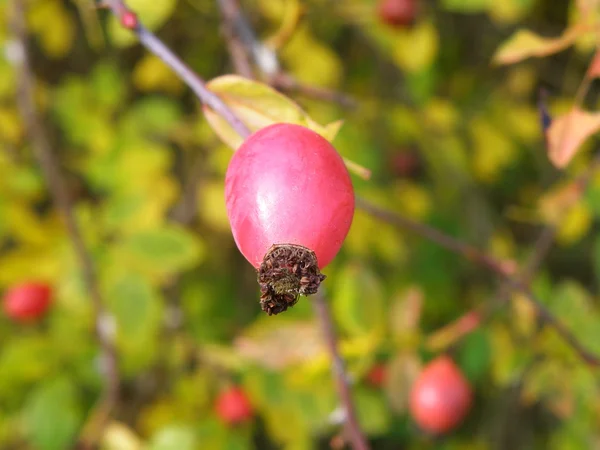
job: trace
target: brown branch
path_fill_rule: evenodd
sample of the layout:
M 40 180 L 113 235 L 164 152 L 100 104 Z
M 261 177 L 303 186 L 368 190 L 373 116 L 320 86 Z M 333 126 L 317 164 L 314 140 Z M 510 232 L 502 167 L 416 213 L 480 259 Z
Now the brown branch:
M 17 71 L 17 102 L 36 158 L 43 172 L 53 200 L 63 217 L 67 231 L 82 269 L 83 277 L 91 298 L 95 317 L 96 335 L 100 345 L 104 383 L 104 392 L 97 409 L 91 415 L 90 423 L 94 424 L 91 440 L 97 438 L 110 416 L 118 400 L 119 392 L 119 378 L 117 352 L 114 343 L 114 334 L 111 328 L 111 319 L 105 311 L 93 260 L 87 249 L 80 229 L 74 216 L 72 203 L 58 159 L 51 145 L 37 110 L 34 94 L 34 75 L 32 71 L 27 50 L 27 31 L 25 21 L 25 8 L 23 0 L 12 0 L 11 28 L 17 49 L 13 62 Z
M 357 208 L 382 221 L 390 224 L 398 228 L 412 232 L 452 252 L 460 255 L 469 261 L 480 264 L 495 273 L 505 278 L 514 272 L 514 263 L 511 261 L 500 261 L 482 252 L 473 246 L 455 238 L 427 225 L 414 221 L 399 214 L 376 205 L 360 197 L 356 197 L 356 204 Z
M 361 431 L 360 426 L 357 420 L 351 391 L 343 360 L 340 355 L 337 343 L 337 339 L 329 307 L 322 290 L 313 296 L 313 304 L 320 323 L 322 327 L 323 334 L 328 351 L 332 359 L 332 370 L 339 396 L 341 400 L 344 414 L 345 431 L 352 445 L 355 450 L 367 450 L 370 448 L 366 440 Z

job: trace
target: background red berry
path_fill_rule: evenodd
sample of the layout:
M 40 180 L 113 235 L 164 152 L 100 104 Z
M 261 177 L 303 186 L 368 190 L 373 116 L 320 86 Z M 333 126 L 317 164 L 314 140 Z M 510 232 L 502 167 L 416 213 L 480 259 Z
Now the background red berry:
M 51 303 L 51 298 L 52 290 L 48 284 L 36 282 L 27 282 L 12 287 L 5 293 L 3 306 L 5 314 L 14 320 L 22 322 L 32 321 L 39 318 L 45 314 Z
M 348 172 L 341 157 L 330 143 L 317 133 L 299 125 L 280 123 L 263 128 L 249 137 L 233 156 L 226 174 L 226 196 L 227 210 L 234 238 L 239 249 L 252 265 L 258 268 L 267 252 L 273 244 L 294 244 L 303 246 L 316 253 L 319 268 L 326 266 L 337 254 L 350 228 L 354 211 L 354 193 Z
M 378 14 L 381 21 L 391 26 L 400 27 L 412 25 L 416 19 L 418 11 L 418 7 L 417 0 L 381 0 L 378 7 Z
M 232 387 L 220 393 L 216 402 L 216 411 L 219 418 L 228 424 L 238 424 L 250 420 L 253 415 L 253 408 L 248 398 L 243 390 L 239 387 Z
M 366 379 L 369 384 L 374 387 L 381 387 L 385 382 L 387 373 L 386 366 L 380 363 L 374 365 L 367 374 Z
M 441 434 L 449 431 L 458 425 L 468 413 L 472 402 L 472 392 L 469 384 L 456 364 L 448 356 L 441 356 L 429 363 L 420 374 L 412 388 L 410 399 L 410 409 L 412 417 L 422 430 L 435 434 Z

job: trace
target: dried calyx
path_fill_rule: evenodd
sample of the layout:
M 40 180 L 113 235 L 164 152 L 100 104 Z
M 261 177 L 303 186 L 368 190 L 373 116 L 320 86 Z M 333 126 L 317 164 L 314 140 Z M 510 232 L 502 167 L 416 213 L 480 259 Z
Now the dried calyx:
M 292 244 L 276 244 L 271 247 L 265 256 L 258 272 L 258 280 L 261 290 L 261 297 L 260 301 L 261 307 L 268 315 L 280 314 L 297 303 L 299 295 L 310 295 L 316 293 L 325 276 L 320 273 L 315 253 L 306 247 Z

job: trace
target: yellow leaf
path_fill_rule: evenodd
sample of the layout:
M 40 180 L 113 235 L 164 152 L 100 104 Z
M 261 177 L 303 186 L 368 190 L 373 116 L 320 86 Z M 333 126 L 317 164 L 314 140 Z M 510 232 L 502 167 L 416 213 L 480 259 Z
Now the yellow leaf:
M 281 122 L 298 124 L 309 128 L 318 133 L 328 140 L 333 140 L 342 124 L 342 121 L 336 121 L 324 126 L 317 123 L 298 105 L 287 97 L 265 84 L 235 75 L 226 75 L 214 79 L 207 83 L 207 87 L 221 98 L 234 114 L 253 132 L 272 124 Z M 222 141 L 233 149 L 237 149 L 244 140 L 229 124 L 222 116 L 205 106 L 203 110 L 208 123 Z M 368 178 L 370 171 L 354 162 L 346 161 L 347 169 L 363 178 Z
M 45 0 L 41 1 L 37 1 L 30 10 L 28 16 L 28 23 L 32 30 L 38 34 L 42 48 L 50 56 L 56 58 L 64 57 L 71 49 L 74 39 L 75 32 L 72 18 L 62 4 L 63 3 L 55 0 Z
M 492 19 L 501 24 L 508 24 L 516 22 L 522 18 L 527 13 L 529 6 L 524 2 L 517 0 L 505 0 L 501 1 L 492 1 L 490 4 L 490 10 L 489 12 Z
M 6 109 L 0 108 L 0 136 L 2 136 L 2 139 L 13 144 L 17 144 L 21 137 L 23 132 L 19 116 L 16 111 L 10 109 Z
M 204 183 L 198 187 L 198 210 L 202 220 L 216 230 L 229 231 L 230 227 L 226 211 L 224 199 L 224 179 L 222 178 L 216 181 L 211 181 Z
M 514 159 L 516 155 L 516 148 L 514 144 L 495 124 L 483 119 L 477 119 L 472 122 L 470 129 L 474 143 L 474 154 L 471 162 L 474 173 L 479 179 L 490 183 L 496 181 L 502 170 L 508 166 Z
M 207 87 L 221 98 L 237 117 L 253 132 L 271 124 L 279 122 L 293 123 L 308 126 L 307 115 L 298 105 L 288 98 L 265 84 L 234 75 L 226 75 L 214 79 L 207 83 Z M 237 149 L 243 140 L 220 115 L 204 106 L 204 112 L 207 119 L 212 128 L 223 141 L 232 148 Z
M 512 319 L 516 329 L 520 332 L 522 336 L 527 337 L 532 336 L 537 325 L 537 312 L 534 305 L 526 298 L 521 294 L 514 294 L 511 299 Z
M 280 54 L 282 60 L 291 73 L 299 80 L 305 83 L 333 87 L 337 85 L 342 73 L 342 64 L 335 52 L 315 39 L 307 25 L 300 25 L 295 31 L 289 43 L 285 45 Z M 309 65 L 306 61 L 310 61 Z
M 439 38 L 437 30 L 432 22 L 427 21 L 418 24 L 412 29 L 399 32 L 392 56 L 399 67 L 409 72 L 418 72 L 430 66 L 437 56 L 439 45 Z
M 432 100 L 425 106 L 424 113 L 427 121 L 431 123 L 431 126 L 436 128 L 441 131 L 448 132 L 452 130 L 458 122 L 460 118 L 460 115 L 452 103 L 442 99 L 437 98 Z
M 408 407 L 410 395 L 410 391 L 421 370 L 421 364 L 415 353 L 398 353 L 390 362 L 387 367 L 387 373 L 384 386 L 384 391 L 392 409 L 398 413 L 404 413 Z
M 262 320 L 257 322 L 235 341 L 235 349 L 241 357 L 249 359 L 262 366 L 271 369 L 280 370 L 290 366 L 306 363 L 311 364 L 315 358 L 324 352 L 323 343 L 320 329 L 317 323 L 313 321 L 284 321 L 276 324 L 271 321 L 267 323 Z M 298 340 L 298 336 L 302 336 L 302 340 Z
M 179 93 L 183 88 L 183 83 L 165 63 L 157 57 L 151 54 L 146 54 L 137 64 L 133 73 L 133 80 L 136 87 L 143 91 L 149 91 L 161 89 L 171 93 Z
M 586 235 L 590 229 L 593 221 L 592 215 L 588 207 L 584 203 L 580 202 L 573 206 L 561 220 L 557 235 L 557 241 L 563 245 L 569 245 L 578 241 Z
M 591 136 L 600 130 L 600 113 L 590 113 L 574 107 L 570 112 L 554 119 L 550 127 L 547 132 L 549 159 L 557 168 L 565 168 L 580 149 L 582 144 Z
M 105 450 L 142 450 L 142 442 L 138 436 L 129 428 L 124 424 L 117 422 L 113 422 L 107 426 L 102 440 L 102 448 Z
M 424 298 L 424 294 L 420 287 L 415 285 L 397 294 L 394 298 L 388 314 L 389 328 L 391 333 L 399 344 L 406 344 L 415 341 L 419 333 L 419 327 Z
M 551 189 L 540 198 L 538 207 L 539 209 L 540 215 L 546 223 L 553 224 L 558 224 L 564 216 L 566 210 L 572 207 L 581 196 L 581 187 L 576 183 L 570 183 L 565 185 L 563 184 Z
M 432 203 L 429 192 L 417 184 L 403 180 L 395 182 L 393 192 L 396 199 L 399 210 L 400 210 L 409 217 L 416 219 L 424 219 L 430 212 Z
M 559 38 L 544 38 L 528 30 L 519 30 L 497 50 L 493 58 L 493 62 L 497 64 L 513 64 L 530 57 L 541 57 L 562 51 L 573 44 L 578 37 L 588 31 L 587 27 L 575 26 L 567 29 Z

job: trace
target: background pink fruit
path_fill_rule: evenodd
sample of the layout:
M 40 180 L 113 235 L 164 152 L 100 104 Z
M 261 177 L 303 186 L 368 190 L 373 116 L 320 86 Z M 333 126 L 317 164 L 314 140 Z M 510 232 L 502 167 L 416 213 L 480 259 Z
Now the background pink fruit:
M 250 420 L 253 415 L 253 408 L 248 398 L 243 390 L 238 387 L 231 387 L 220 394 L 217 399 L 216 404 L 216 411 L 219 418 L 228 424 L 238 424 Z
M 322 277 L 318 269 L 326 266 L 337 254 L 350 228 L 354 211 L 354 193 L 349 175 L 341 157 L 330 143 L 317 133 L 299 125 L 280 123 L 263 128 L 248 138 L 233 156 L 226 174 L 226 198 L 227 212 L 236 244 L 242 253 L 255 268 L 272 272 L 259 279 L 263 293 L 261 304 L 269 314 L 275 314 L 294 304 L 298 294 L 314 294 Z M 304 247 L 316 255 L 316 264 L 309 264 L 312 256 L 297 248 L 288 248 L 269 260 L 265 256 L 275 244 L 291 244 Z M 278 286 L 270 283 L 274 272 L 276 277 L 296 277 L 297 279 L 286 278 Z M 282 295 L 276 302 L 278 306 L 265 306 L 274 295 Z
M 418 11 L 418 7 L 417 0 L 381 0 L 378 7 L 378 13 L 380 20 L 389 25 L 395 27 L 405 27 L 413 24 L 416 18 Z
M 17 321 L 24 322 L 32 321 L 44 315 L 49 307 L 51 302 L 51 288 L 47 284 L 35 282 L 27 282 L 12 287 L 5 293 L 4 300 L 4 311 L 7 316 Z
M 449 431 L 458 425 L 468 413 L 472 402 L 472 392 L 469 384 L 456 364 L 448 356 L 441 356 L 429 363 L 420 374 L 412 388 L 410 400 L 410 410 L 413 418 L 422 430 L 435 434 L 441 434 Z

